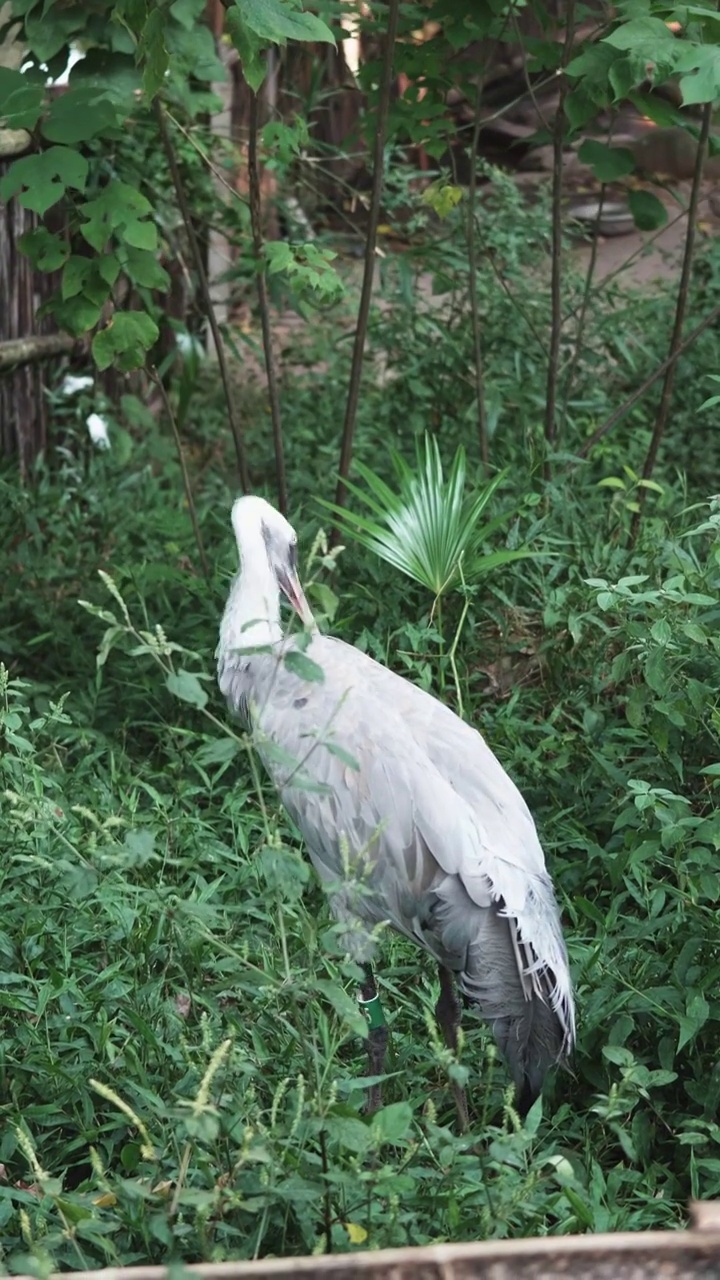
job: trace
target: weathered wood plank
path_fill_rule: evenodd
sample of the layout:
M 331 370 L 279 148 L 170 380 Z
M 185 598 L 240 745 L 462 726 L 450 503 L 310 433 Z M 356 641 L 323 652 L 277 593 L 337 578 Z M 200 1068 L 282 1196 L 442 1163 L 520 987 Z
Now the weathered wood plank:
M 674 1232 L 625 1233 L 558 1237 L 387 1250 L 331 1256 L 293 1258 L 218 1264 L 188 1264 L 187 1271 L 204 1280 L 286 1280 L 290 1277 L 316 1277 L 320 1280 L 348 1280 L 354 1276 L 370 1280 L 567 1280 L 570 1276 L 588 1280 L 717 1280 L 720 1275 L 720 1206 L 703 1206 L 694 1217 L 697 1222 L 708 1222 L 708 1228 Z M 65 1274 L 61 1280 L 167 1280 L 169 1270 L 162 1266 L 136 1266 Z

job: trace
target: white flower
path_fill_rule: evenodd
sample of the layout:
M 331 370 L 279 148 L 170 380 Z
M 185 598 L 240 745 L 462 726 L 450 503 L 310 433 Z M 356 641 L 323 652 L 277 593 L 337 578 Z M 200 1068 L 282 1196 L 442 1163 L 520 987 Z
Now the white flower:
M 71 396 L 93 387 L 94 383 L 94 379 L 89 376 L 82 376 L 78 377 L 71 375 L 66 375 L 60 389 L 61 394 L 65 396 Z
M 108 423 L 106 419 L 97 413 L 92 413 L 86 420 L 86 425 L 92 442 L 100 449 L 106 449 L 110 448 L 110 442 L 108 434 Z

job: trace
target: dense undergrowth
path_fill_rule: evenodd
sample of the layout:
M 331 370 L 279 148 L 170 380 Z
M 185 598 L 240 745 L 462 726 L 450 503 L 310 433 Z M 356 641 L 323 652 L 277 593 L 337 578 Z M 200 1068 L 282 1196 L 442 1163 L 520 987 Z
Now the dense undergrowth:
M 27 490 L 7 471 L 0 479 L 2 859 L 0 863 L 0 1263 L 11 1270 L 254 1256 L 575 1231 L 671 1227 L 682 1221 L 688 1197 L 720 1195 L 718 931 L 720 608 L 720 505 L 710 495 L 717 453 L 699 410 L 716 346 L 710 333 L 683 364 L 675 414 L 635 549 L 627 550 L 637 477 L 653 420 L 644 401 L 585 464 L 539 479 L 543 367 L 530 342 L 517 339 L 523 317 L 486 265 L 482 274 L 493 463 L 509 468 L 495 505 L 517 508 L 500 542 L 535 552 L 471 588 L 457 652 L 464 711 L 482 729 L 534 809 L 561 900 L 578 999 L 579 1045 L 573 1064 L 519 1127 L 504 1071 L 481 1024 L 468 1016 L 459 1065 L 440 1044 L 432 1019 L 434 971 L 415 950 L 388 936 L 377 968 L 393 1033 L 385 1107 L 371 1122 L 361 1115 L 364 1055 L 352 968 L 338 952 L 328 911 L 294 836 L 225 717 L 212 676 L 218 619 L 235 557 L 227 517 L 234 489 L 219 391 L 207 373 L 184 428 L 213 581 L 202 580 L 171 440 L 130 400 L 118 407 L 111 452 L 89 456 L 70 410 L 54 469 L 42 464 Z M 473 455 L 475 422 L 467 317 L 460 305 L 443 319 L 418 301 L 410 259 L 388 269 L 371 345 L 385 356 L 382 384 L 368 376 L 361 408 L 357 456 L 387 473 L 387 439 L 412 459 L 417 436 L 430 426 L 448 459 L 460 441 Z M 444 614 L 445 647 L 422 591 L 350 546 L 329 575 L 315 546 L 312 597 L 336 631 L 454 702 L 445 654 L 460 617 L 460 594 Z M 347 356 L 329 321 L 305 337 L 304 366 L 323 355 L 323 373 L 296 372 L 283 387 L 293 508 L 306 556 L 326 519 L 315 498 L 331 498 Z M 576 447 L 664 354 L 671 317 L 657 299 L 616 294 L 593 310 L 569 405 L 564 448 Z M 527 215 L 527 235 L 495 246 L 539 333 L 547 323 L 543 288 L 527 288 L 528 257 L 544 226 L 541 207 Z M 456 1137 L 450 1078 L 467 1072 L 475 1130 L 469 1140 Z M 466 267 L 449 242 L 429 265 L 446 294 L 465 289 Z M 695 304 L 713 303 L 718 272 L 709 253 L 695 283 Z M 250 456 L 267 456 L 267 419 L 259 397 Z M 255 483 L 271 495 L 271 472 L 256 460 Z

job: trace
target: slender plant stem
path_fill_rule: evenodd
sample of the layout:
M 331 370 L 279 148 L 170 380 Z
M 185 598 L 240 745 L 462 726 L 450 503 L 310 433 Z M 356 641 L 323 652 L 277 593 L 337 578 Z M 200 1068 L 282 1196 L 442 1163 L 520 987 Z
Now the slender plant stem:
M 720 318 L 720 306 L 716 306 L 708 314 L 687 336 L 678 346 L 626 400 L 596 430 L 581 446 L 574 461 L 568 464 L 568 468 L 576 465 L 579 460 L 587 456 L 599 441 L 607 435 L 643 397 L 659 378 L 663 376 L 711 325 Z
M 532 319 L 508 285 L 496 260 L 496 255 L 492 250 L 488 250 L 485 254 L 498 282 L 512 305 L 523 319 L 538 345 L 541 354 L 544 358 L 548 358 L 548 348 L 545 340 L 534 323 Z
M 387 32 L 380 78 L 373 156 L 373 186 L 368 220 L 362 289 L 356 330 L 342 439 L 338 481 L 335 498 L 337 506 L 344 506 L 346 494 L 346 482 L 350 470 L 362 372 L 362 364 L 367 333 L 375 267 L 375 255 L 383 185 L 384 151 L 392 81 L 392 72 L 399 17 L 399 0 L 389 0 Z M 338 532 L 334 529 L 332 542 L 337 540 Z
M 562 309 L 562 210 L 563 150 L 566 120 L 564 106 L 568 90 L 568 83 L 564 71 L 568 63 L 573 46 L 575 19 L 575 0 L 568 0 L 565 15 L 565 38 L 560 67 L 561 81 L 553 134 L 552 236 L 551 285 L 551 326 L 546 393 L 545 430 L 546 454 L 544 470 L 546 480 L 550 478 L 551 469 L 549 455 L 555 444 L 557 433 L 557 404 L 560 346 L 563 322 Z
M 203 574 L 206 580 L 210 581 L 210 570 L 201 533 L 181 439 L 177 423 L 166 389 L 155 367 L 150 370 L 150 376 L 160 391 L 166 413 L 172 428 L 180 465 L 185 493 Z
M 158 97 L 154 105 L 161 139 L 170 170 L 183 222 L 195 264 L 200 292 L 216 350 L 220 374 L 223 385 L 227 409 L 235 446 L 240 481 L 243 492 L 248 493 L 251 487 L 242 432 L 236 416 L 231 393 L 229 377 L 221 336 L 215 315 L 202 256 L 186 194 L 167 124 L 165 109 Z
M 566 427 L 569 400 L 571 395 L 577 367 L 582 347 L 588 310 L 597 258 L 599 230 L 606 190 L 605 184 L 601 184 L 597 212 L 592 233 L 591 248 L 572 352 L 567 367 L 560 420 L 562 425 Z
M 664 379 L 659 407 L 650 443 L 642 471 L 643 479 L 649 479 L 652 475 L 669 415 L 677 365 L 677 357 L 682 341 L 682 332 L 688 300 L 696 235 L 696 222 L 700 191 L 711 123 L 713 103 L 709 102 L 704 105 L 695 167 L 687 215 L 688 221 L 681 275 L 676 304 L 675 315 L 669 350 L 669 362 Z M 634 546 L 639 530 L 647 490 L 641 485 L 638 492 L 638 509 L 633 518 L 630 534 L 630 547 Z
M 278 503 L 281 512 L 287 513 L 287 490 L 280 403 L 273 350 L 265 269 L 265 258 L 261 217 L 260 182 L 257 147 L 259 124 L 259 102 L 257 93 L 252 91 L 250 105 L 248 160 L 248 172 L 251 222 L 261 328 L 272 424 Z
M 477 283 L 476 206 L 477 178 L 477 154 L 481 129 L 481 109 L 483 89 L 483 75 L 478 80 L 475 103 L 475 113 L 471 145 L 468 197 L 467 237 L 469 276 L 469 290 L 474 351 L 475 381 L 479 441 L 482 463 L 485 476 L 489 475 L 489 444 L 484 381 L 484 367 Z
M 328 1159 L 326 1130 L 322 1126 L 319 1136 L 320 1140 L 321 1158 L 324 1188 L 323 1199 L 323 1209 L 325 1240 L 325 1253 L 330 1255 L 333 1251 L 332 1240 L 332 1205 L 329 1178 L 329 1164 Z

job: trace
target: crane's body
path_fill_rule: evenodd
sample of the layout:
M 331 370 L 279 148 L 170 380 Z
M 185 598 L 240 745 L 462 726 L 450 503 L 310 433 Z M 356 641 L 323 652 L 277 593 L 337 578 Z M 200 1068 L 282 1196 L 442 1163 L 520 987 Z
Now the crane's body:
M 455 978 L 464 996 L 489 1022 L 512 1072 L 523 1111 L 537 1095 L 549 1067 L 568 1056 L 574 1041 L 573 997 L 558 909 L 533 820 L 523 798 L 479 733 L 429 694 L 344 642 L 315 633 L 301 640 L 283 637 L 279 621 L 279 584 L 308 624 L 312 620 L 292 563 L 278 570 L 273 519 L 295 536 L 282 517 L 260 499 L 239 499 L 232 515 L 243 563 L 224 612 L 218 651 L 218 681 L 230 708 L 251 724 L 264 762 L 328 892 L 335 917 L 346 923 L 346 948 L 361 963 L 372 959 L 380 926 L 387 924 L 416 942 Z M 323 675 L 310 671 L 288 656 L 300 649 Z M 252 536 L 253 518 L 264 527 L 259 541 Z

